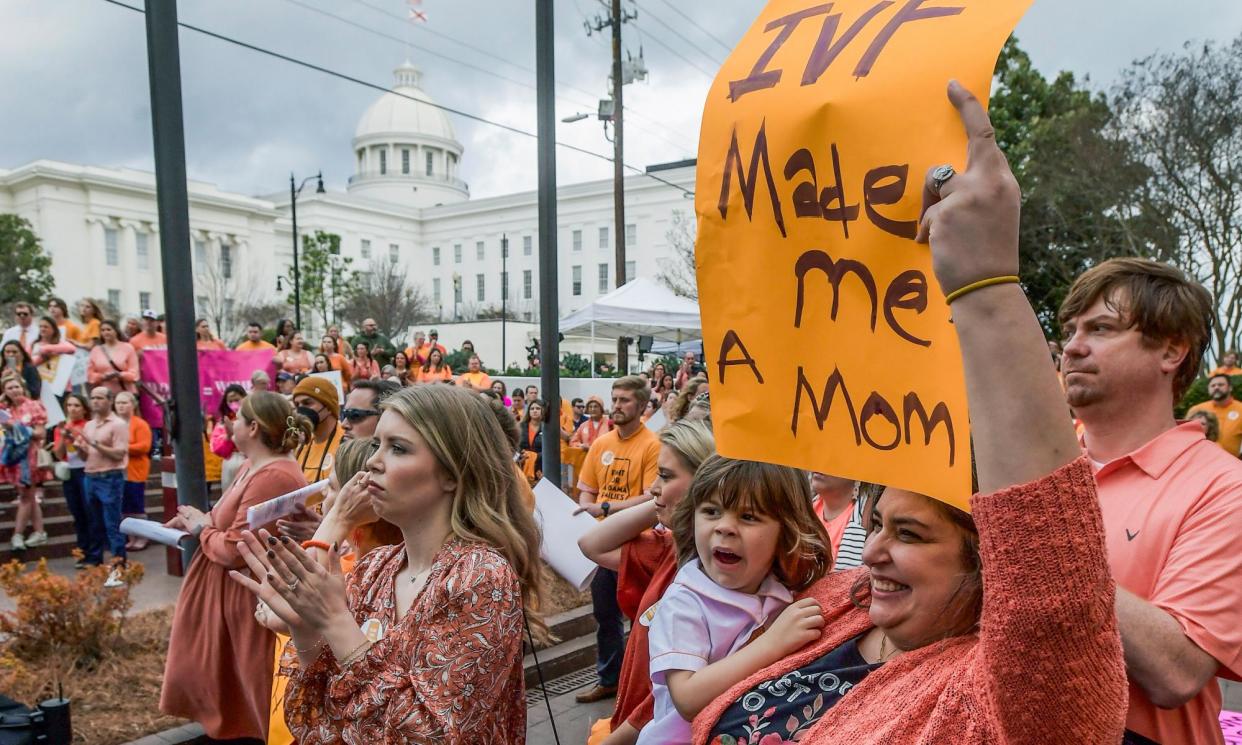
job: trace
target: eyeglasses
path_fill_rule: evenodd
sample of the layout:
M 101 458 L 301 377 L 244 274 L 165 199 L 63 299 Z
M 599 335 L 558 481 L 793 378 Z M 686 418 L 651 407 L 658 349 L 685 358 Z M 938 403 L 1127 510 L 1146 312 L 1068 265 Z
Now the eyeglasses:
M 341 416 L 343 420 L 355 423 L 371 417 L 380 415 L 380 411 L 372 409 L 346 408 L 341 411 Z
M 17 311 L 15 315 L 18 317 L 28 317 L 31 315 L 29 312 L 21 311 Z

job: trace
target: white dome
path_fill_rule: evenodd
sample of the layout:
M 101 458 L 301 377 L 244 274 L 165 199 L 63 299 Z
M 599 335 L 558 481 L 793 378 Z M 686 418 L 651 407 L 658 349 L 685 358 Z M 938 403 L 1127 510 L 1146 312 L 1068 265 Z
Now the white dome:
M 411 63 L 407 62 L 394 70 L 395 82 L 393 91 L 384 94 L 363 113 L 356 128 L 355 139 L 359 140 L 378 135 L 408 136 L 413 138 L 430 137 L 453 141 L 457 141 L 446 112 L 429 104 L 434 102 L 420 87 L 421 72 Z

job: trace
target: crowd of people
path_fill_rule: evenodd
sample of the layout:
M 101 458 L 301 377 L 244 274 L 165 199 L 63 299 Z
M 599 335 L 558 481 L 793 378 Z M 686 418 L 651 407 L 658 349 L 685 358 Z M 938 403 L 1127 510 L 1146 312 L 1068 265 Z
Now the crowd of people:
M 979 102 L 955 83 L 948 89 L 969 137 L 970 166 L 959 174 L 929 173 L 918 240 L 929 243 L 934 273 L 951 304 L 970 406 L 975 474 L 969 512 L 909 490 L 716 454 L 708 377 L 694 355 L 611 381 L 610 399 L 547 401 L 535 387 L 509 390 L 470 353 L 465 371 L 451 371 L 435 331 L 400 350 L 369 321 L 348 341 L 331 327 L 313 351 L 291 322 L 278 324 L 274 346 L 252 324 L 238 350 L 273 349 L 280 373 L 226 393 L 204 441 L 221 459 L 222 495 L 208 513 L 184 506 L 168 523 L 200 540 L 176 609 L 161 699 L 163 712 L 201 722 L 209 739 L 312 745 L 342 742 L 524 743 L 524 644 L 548 641 L 531 483 L 542 476 L 541 448 L 549 435 L 560 439 L 567 506 L 599 521 L 578 546 L 598 567 L 590 588 L 597 627 L 597 682 L 578 701 L 616 700 L 612 716 L 595 723 L 590 743 L 726 745 L 784 743 L 1221 743 L 1219 676 L 1242 676 L 1242 554 L 1231 543 L 1242 530 L 1242 406 L 1230 393 L 1236 353 L 1207 377 L 1208 400 L 1178 422 L 1174 405 L 1199 376 L 1210 334 L 1211 297 L 1176 268 L 1141 259 L 1112 259 L 1084 273 L 1070 288 L 1060 314 L 1063 343 L 1050 347 L 1017 281 L 1019 192 Z M 65 489 L 90 563 L 137 549 L 114 529 L 149 465 L 140 461 L 151 431 L 134 424 L 136 355 L 163 341 L 154 317 L 131 334 L 91 315 L 89 395 L 68 392 L 53 450 L 69 466 Z M 79 339 L 61 305 L 37 327 L 29 306 L 5 336 L 0 418 L 6 432 L 3 478 L 19 488 L 19 527 L 43 534 L 35 489 L 45 463 L 24 453 L 10 463 L 9 443 L 26 441 L 32 453 L 48 435 L 27 368 Z M 324 498 L 255 531 L 246 520 L 247 508 L 326 478 Z M 347 392 L 343 405 L 331 380 L 310 373 L 337 371 Z M 217 343 L 209 328 L 199 330 L 199 344 Z

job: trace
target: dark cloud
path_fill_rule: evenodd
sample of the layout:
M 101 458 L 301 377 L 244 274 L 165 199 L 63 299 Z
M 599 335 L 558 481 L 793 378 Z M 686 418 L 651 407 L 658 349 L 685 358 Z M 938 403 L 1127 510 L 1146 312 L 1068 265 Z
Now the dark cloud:
M 180 0 L 180 19 L 384 86 L 391 84 L 391 69 L 407 58 L 424 69 L 424 87 L 440 103 L 535 131 L 533 2 L 423 0 L 429 26 L 413 26 L 400 19 L 407 6 L 396 0 Z M 5 136 L 0 139 L 0 166 L 11 167 L 39 158 L 100 165 L 152 166 L 143 16 L 100 0 L 10 0 L 0 5 L 0 27 L 6 30 L 6 44 L 0 48 L 0 110 L 5 111 Z M 360 114 L 380 93 L 188 32 L 181 33 L 189 174 L 241 193 L 266 193 L 284 189 L 290 170 L 305 175 L 321 168 L 332 187 L 342 189 L 354 166 L 349 143 Z M 630 111 L 626 161 L 639 166 L 693 155 L 709 76 L 727 52 L 710 35 L 732 45 L 763 6 L 738 0 L 638 0 L 639 21 L 626 27 L 627 48 L 645 55 L 651 79 L 625 88 Z M 1020 40 L 1046 74 L 1067 68 L 1105 88 L 1132 59 L 1158 51 L 1175 52 L 1186 39 L 1229 38 L 1242 30 L 1242 4 L 1232 0 L 1202 0 L 1175 8 L 1149 0 L 1085 3 L 1080 0 L 1039 0 L 1018 28 Z M 587 37 L 582 24 L 605 11 L 596 0 L 564 0 L 557 4 L 558 117 L 591 110 L 605 93 L 610 66 L 607 34 Z M 453 116 L 453 124 L 466 149 L 462 172 L 477 196 L 535 188 L 535 142 Z M 559 177 L 566 182 L 609 176 L 611 165 L 561 149 L 558 154 Z M 600 153 L 611 152 L 598 121 L 557 125 L 560 139 Z M 508 78 L 504 80 L 431 53 L 449 56 Z M 429 30 L 465 41 L 473 50 L 432 35 Z M 671 10 L 670 2 L 697 23 L 707 34 Z

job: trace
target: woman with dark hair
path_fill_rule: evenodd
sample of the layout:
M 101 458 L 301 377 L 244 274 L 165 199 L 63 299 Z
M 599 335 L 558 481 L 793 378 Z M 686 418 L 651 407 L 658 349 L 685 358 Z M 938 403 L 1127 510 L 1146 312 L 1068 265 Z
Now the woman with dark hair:
M 444 363 L 444 354 L 438 347 L 433 347 L 427 354 L 427 358 L 417 376 L 417 383 L 448 382 L 452 380 L 452 372 L 450 367 Z
M 195 323 L 196 341 L 196 349 L 201 350 L 223 350 L 227 348 L 224 342 L 217 338 L 211 328 L 211 326 L 207 319 L 203 318 L 198 318 Z
M 397 381 L 403 386 L 409 386 L 412 382 L 412 370 L 409 359 L 405 351 L 399 350 L 394 354 L 392 363 L 393 373 Z
M 62 338 L 60 328 L 52 317 L 44 316 L 38 321 L 38 337 L 31 348 L 31 363 L 36 366 L 42 384 L 49 384 L 56 378 L 61 364 L 72 365 L 76 347 L 70 342 Z M 64 396 L 64 390 L 54 392 L 58 399 Z
M 351 375 L 352 379 L 361 380 L 378 379 L 380 375 L 380 367 L 376 360 L 372 358 L 370 349 L 366 343 L 360 342 L 354 346 L 354 359 L 352 363 Z
M 295 330 L 287 340 L 287 344 L 277 352 L 274 358 L 279 369 L 292 375 L 301 375 L 309 371 L 313 363 L 313 356 L 305 347 L 303 335 Z
M 522 466 L 524 471 L 533 486 L 542 476 L 542 451 L 545 421 L 547 412 L 547 403 L 542 399 L 529 399 L 523 417 L 519 424 L 520 444 L 523 454 Z
M 263 740 L 267 737 L 275 636 L 255 619 L 253 596 L 228 578 L 230 572 L 246 566 L 237 547 L 242 531 L 248 527 L 247 510 L 251 507 L 307 485 L 301 469 L 291 454 L 302 440 L 311 436 L 310 422 L 295 413 L 292 404 L 277 393 L 261 392 L 244 398 L 233 424 L 233 441 L 246 458 L 236 479 L 208 514 L 184 504 L 166 525 L 190 532 L 201 543 L 184 579 L 174 613 L 159 708 L 167 714 L 200 722 L 208 738 Z
M 503 380 L 493 379 L 491 386 L 492 393 L 495 393 L 498 399 L 506 408 L 512 406 L 513 402 L 507 394 L 507 386 Z
M 63 299 L 54 297 L 48 301 L 47 313 L 59 330 L 61 341 L 70 343 L 76 346 L 80 328 L 70 317 L 69 308 Z
M 298 332 L 292 320 L 288 319 L 279 319 L 275 327 L 275 345 L 278 350 L 288 349 L 294 334 Z
M 5 373 L 11 373 L 20 377 L 29 396 L 37 401 L 41 397 L 42 379 L 34 362 L 21 343 L 15 340 L 11 340 L 0 346 L 0 355 Z
M 325 373 L 332 372 L 333 370 L 332 364 L 328 356 L 322 353 L 314 355 L 314 361 L 311 370 L 314 373 Z
M 99 333 L 102 341 L 91 350 L 87 373 L 88 382 L 92 387 L 101 385 L 110 389 L 113 394 L 134 389 L 139 378 L 139 366 L 138 357 L 134 347 L 126 341 L 114 321 L 104 320 L 99 325 Z
M 812 614 L 798 634 L 807 644 L 784 657 L 765 655 L 758 673 L 721 682 L 714 699 L 694 721 L 694 743 L 792 739 L 804 743 L 986 743 L 1019 742 L 1121 743 L 1127 712 L 1128 690 L 1100 508 L 1092 467 L 1079 448 L 1039 323 L 1017 280 L 1020 193 L 979 101 L 954 82 L 948 90 L 969 135 L 969 165 L 964 173 L 927 179 L 918 239 L 931 242 L 931 267 L 950 305 L 963 361 L 978 482 L 969 513 L 925 495 L 891 486 L 869 500 L 870 533 L 862 553 L 863 568 L 826 575 L 801 595 Z
M 79 315 L 82 320 L 82 324 L 75 340 L 81 348 L 90 349 L 101 341 L 100 332 L 100 326 L 103 321 L 103 314 L 98 304 L 90 298 L 84 298 L 79 301 L 78 309 Z
M 234 383 L 227 386 L 220 401 L 214 421 L 208 423 L 211 429 L 210 440 L 210 451 L 221 459 L 220 470 L 221 491 L 227 491 L 245 458 L 236 447 L 232 437 L 233 424 L 247 394 L 246 390 L 239 384 Z

